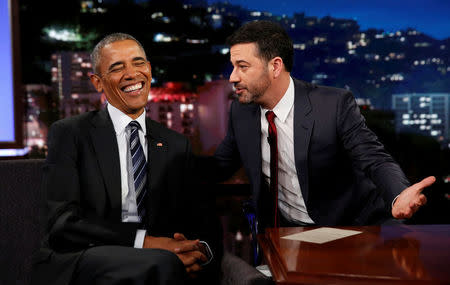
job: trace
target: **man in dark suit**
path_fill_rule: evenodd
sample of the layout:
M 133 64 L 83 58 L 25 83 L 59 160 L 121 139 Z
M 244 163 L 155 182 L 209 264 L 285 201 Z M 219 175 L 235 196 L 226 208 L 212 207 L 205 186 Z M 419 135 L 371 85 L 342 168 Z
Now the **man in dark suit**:
M 373 132 L 368 129 L 351 92 L 341 89 L 314 85 L 293 78 L 289 75 L 293 64 L 293 44 L 286 32 L 277 24 L 267 21 L 256 21 L 245 24 L 228 38 L 233 69 L 229 79 L 234 85 L 239 102 L 234 101 L 231 105 L 227 135 L 216 151 L 214 157 L 200 162 L 201 167 L 217 180 L 227 178 L 243 164 L 251 184 L 253 200 L 260 229 L 275 226 L 316 225 L 361 225 L 383 223 L 393 218 L 408 218 L 427 200 L 421 191 L 435 181 L 435 177 L 429 177 L 411 187 L 399 166 L 386 151 Z
M 43 186 L 47 194 L 48 206 L 47 233 L 41 250 L 36 259 L 33 280 L 35 284 L 182 284 L 186 281 L 196 284 L 203 282 L 210 284 L 215 281 L 217 262 L 220 258 L 220 247 L 210 222 L 211 213 L 202 210 L 199 196 L 191 186 L 191 159 L 190 144 L 185 137 L 160 125 L 145 116 L 151 80 L 151 66 L 140 43 L 128 34 L 111 34 L 98 43 L 91 55 L 94 69 L 91 80 L 98 92 L 104 92 L 108 102 L 106 109 L 91 112 L 58 121 L 51 128 L 48 140 L 48 155 L 44 169 Z

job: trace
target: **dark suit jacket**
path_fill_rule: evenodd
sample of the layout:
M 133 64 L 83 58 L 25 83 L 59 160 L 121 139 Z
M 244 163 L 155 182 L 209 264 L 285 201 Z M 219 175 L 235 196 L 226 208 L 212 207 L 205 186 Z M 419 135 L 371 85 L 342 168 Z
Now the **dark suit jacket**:
M 112 122 L 106 109 L 61 120 L 53 124 L 49 133 L 48 144 L 49 151 L 44 169 L 43 186 L 48 195 L 47 235 L 36 261 L 34 282 L 38 284 L 67 284 L 75 268 L 76 262 L 84 250 L 90 247 L 102 245 L 112 245 L 133 246 L 138 223 L 121 223 L 121 182 L 120 163 L 116 136 Z M 160 125 L 148 118 L 146 122 L 148 144 L 149 188 L 146 199 L 149 234 L 153 236 L 165 236 L 172 237 L 174 232 L 184 233 L 188 239 L 199 239 L 207 241 L 214 251 L 218 250 L 217 236 L 211 229 L 211 214 L 202 210 L 206 203 L 199 205 L 200 199 L 191 184 L 191 159 L 190 144 L 185 137 Z
M 295 91 L 294 120 L 294 150 L 295 164 L 302 194 L 310 216 L 318 225 L 357 225 L 378 223 L 390 215 L 390 205 L 393 200 L 409 183 L 401 169 L 384 149 L 374 133 L 368 129 L 352 94 L 346 90 L 329 87 L 318 86 L 294 79 Z M 211 177 L 219 180 L 227 177 L 243 164 L 252 186 L 253 199 L 260 228 L 271 226 L 270 207 L 270 193 L 262 180 L 261 159 L 261 140 L 260 107 L 255 104 L 243 105 L 236 101 L 231 105 L 227 135 L 216 151 L 214 159 L 207 162 Z

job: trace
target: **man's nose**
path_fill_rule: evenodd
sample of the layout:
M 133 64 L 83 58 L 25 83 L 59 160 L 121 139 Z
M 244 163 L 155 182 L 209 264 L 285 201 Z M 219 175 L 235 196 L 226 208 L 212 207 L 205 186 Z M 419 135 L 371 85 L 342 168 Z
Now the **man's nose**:
M 124 75 L 125 79 L 135 78 L 133 77 L 135 77 L 137 73 L 137 69 L 135 67 L 131 65 L 132 66 L 127 66 L 124 71 Z
M 230 75 L 229 80 L 230 83 L 235 83 L 240 81 L 239 75 L 238 77 L 235 67 Z

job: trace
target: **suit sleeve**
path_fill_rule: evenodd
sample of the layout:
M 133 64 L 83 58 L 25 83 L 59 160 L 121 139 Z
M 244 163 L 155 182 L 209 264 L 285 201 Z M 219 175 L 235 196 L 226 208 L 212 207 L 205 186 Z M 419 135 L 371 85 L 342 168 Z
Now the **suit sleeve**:
M 349 153 L 354 165 L 364 171 L 367 175 L 383 193 L 384 200 L 390 205 L 395 197 L 410 184 L 400 167 L 389 154 L 385 151 L 384 147 L 379 141 L 376 135 L 366 126 L 364 117 L 362 116 L 354 98 L 350 92 L 348 92 L 339 98 L 337 109 L 337 132 L 347 152 Z
M 94 214 L 94 211 L 83 208 L 80 204 L 83 197 L 80 187 L 80 180 L 78 168 L 80 164 L 80 157 L 77 151 L 78 138 L 73 128 L 61 121 L 56 123 L 51 127 L 48 138 L 48 147 L 49 151 L 44 168 L 42 185 L 44 193 L 47 193 L 47 241 L 52 249 L 60 251 L 72 251 L 84 249 L 88 247 L 102 245 L 114 245 L 133 246 L 137 225 L 133 223 L 112 223 Z
M 186 229 L 186 235 L 188 239 L 199 239 L 207 243 L 211 250 L 213 255 L 211 262 L 207 265 L 207 269 L 202 278 L 207 278 L 213 280 L 220 275 L 220 262 L 223 254 L 222 237 L 222 227 L 215 210 L 215 195 L 208 187 L 200 182 L 197 172 L 202 171 L 195 167 L 195 161 L 191 150 L 191 146 L 188 140 L 186 140 L 185 156 L 186 158 L 184 168 L 184 186 L 191 190 L 183 196 L 186 200 L 191 202 L 183 204 L 188 207 L 184 210 L 186 214 L 183 218 L 188 226 Z
M 233 114 L 234 106 L 238 102 L 234 101 L 231 105 L 230 110 L 227 133 L 225 137 L 218 147 L 213 156 L 209 157 L 196 157 L 196 167 L 201 170 L 202 176 L 201 178 L 209 182 L 218 182 L 223 181 L 231 177 L 241 166 L 241 161 L 238 149 L 236 143 L 233 125 Z

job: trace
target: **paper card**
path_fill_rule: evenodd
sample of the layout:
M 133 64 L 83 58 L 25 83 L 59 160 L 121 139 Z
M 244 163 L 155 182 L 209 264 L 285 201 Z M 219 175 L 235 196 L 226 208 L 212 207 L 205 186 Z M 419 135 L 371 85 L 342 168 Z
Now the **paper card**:
M 360 231 L 348 230 L 332 228 L 328 227 L 323 227 L 290 235 L 281 238 L 286 239 L 316 243 L 321 244 L 339 239 L 358 234 L 363 233 Z

